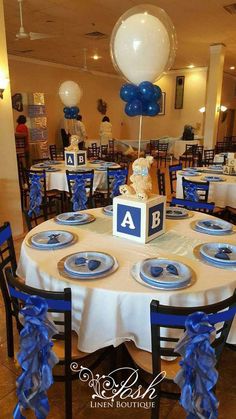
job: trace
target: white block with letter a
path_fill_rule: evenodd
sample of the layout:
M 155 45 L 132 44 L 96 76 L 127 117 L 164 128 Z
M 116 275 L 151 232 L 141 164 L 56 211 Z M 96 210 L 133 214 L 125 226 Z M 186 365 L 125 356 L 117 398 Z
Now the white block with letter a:
M 152 195 L 147 201 L 143 202 L 136 198 L 131 198 L 124 195 L 121 195 L 113 199 L 113 235 L 114 235 L 126 238 L 142 243 L 146 243 L 154 239 L 165 232 L 165 216 L 166 196 Z
M 78 168 L 87 164 L 87 152 L 83 150 L 78 150 L 80 151 L 65 151 L 65 164 L 68 168 L 72 168 L 73 169 Z

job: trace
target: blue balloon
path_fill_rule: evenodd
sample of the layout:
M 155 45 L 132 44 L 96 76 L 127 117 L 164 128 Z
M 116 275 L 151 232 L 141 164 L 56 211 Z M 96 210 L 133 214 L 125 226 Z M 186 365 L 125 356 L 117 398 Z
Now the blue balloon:
M 137 116 L 142 114 L 142 102 L 140 100 L 136 99 L 126 104 L 125 109 L 125 113 L 129 116 Z
M 156 116 L 160 111 L 160 105 L 158 103 L 154 102 L 149 102 L 147 107 L 146 114 L 148 116 Z
M 144 81 L 140 83 L 138 89 L 139 87 L 139 92 L 141 99 L 141 100 L 148 101 L 153 100 L 154 90 L 154 85 L 150 82 L 148 81 Z
M 137 99 L 138 95 L 138 88 L 136 85 L 130 84 L 126 84 L 121 87 L 120 94 L 121 99 L 126 102 L 130 102 L 136 99 Z
M 162 92 L 160 87 L 155 85 L 153 85 L 154 90 L 153 99 L 152 97 L 153 101 L 157 101 L 161 99 L 162 95 Z

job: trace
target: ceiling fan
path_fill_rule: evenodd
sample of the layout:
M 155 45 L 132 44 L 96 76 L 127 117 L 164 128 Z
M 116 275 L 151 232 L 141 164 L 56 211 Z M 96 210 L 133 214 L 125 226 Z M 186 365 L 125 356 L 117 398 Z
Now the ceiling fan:
M 89 69 L 87 63 L 87 48 L 83 48 L 83 63 L 82 67 L 78 68 L 80 69 L 80 71 L 86 72 L 91 74 L 95 74 L 95 72 L 94 71 Z
M 20 26 L 19 30 L 16 34 L 16 40 L 28 39 L 32 40 L 36 40 L 50 38 L 54 36 L 52 35 L 47 34 L 32 32 L 26 32 L 23 25 L 22 3 L 25 0 L 17 0 L 19 4 L 20 20 Z

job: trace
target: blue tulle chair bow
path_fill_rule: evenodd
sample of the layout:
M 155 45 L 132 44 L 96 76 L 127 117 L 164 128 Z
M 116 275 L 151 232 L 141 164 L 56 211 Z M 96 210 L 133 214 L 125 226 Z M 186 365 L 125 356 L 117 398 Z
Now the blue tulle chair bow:
M 184 178 L 182 178 L 182 182 L 183 192 L 184 199 L 195 202 L 206 202 L 208 201 L 209 187 L 209 182 L 203 182 L 191 181 Z
M 77 211 L 86 209 L 87 207 L 88 199 L 91 204 L 92 197 L 94 172 L 92 171 L 82 173 L 78 173 L 67 171 L 66 172 L 68 185 L 71 197 L 73 211 Z M 87 189 L 90 191 L 87 193 Z
M 188 316 L 186 323 L 186 331 L 184 335 L 178 343 L 175 351 L 182 355 L 182 359 L 180 362 L 181 369 L 175 378 L 175 383 L 179 385 L 181 389 L 181 394 L 180 403 L 187 413 L 187 419 L 202 418 L 216 419 L 218 415 L 217 409 L 219 404 L 213 390 L 217 382 L 218 377 L 218 373 L 215 368 L 216 362 L 215 352 L 210 343 L 211 333 L 216 330 L 210 323 L 209 318 L 204 312 L 197 312 Z
M 49 412 L 49 404 L 46 392 L 53 383 L 52 369 L 58 360 L 52 350 L 52 346 L 51 338 L 58 332 L 54 324 L 48 320 L 47 315 L 48 305 L 46 299 L 36 296 L 29 296 L 24 307 L 20 312 L 24 319 L 24 326 L 20 334 L 20 351 L 17 357 L 22 370 L 21 374 L 17 380 L 17 391 L 18 401 L 13 414 L 14 419 L 25 419 L 21 410 L 29 408 L 33 410 L 37 419 L 45 419 Z
M 29 175 L 30 193 L 29 198 L 30 196 L 29 209 L 28 214 L 30 217 L 34 214 L 37 216 L 41 215 L 40 214 L 40 209 L 42 202 L 43 197 L 42 186 L 42 181 L 45 177 L 45 172 L 40 173 L 36 173 L 30 172 Z
M 119 190 L 120 186 L 124 185 L 125 184 L 127 179 L 128 171 L 129 170 L 125 169 L 120 170 L 120 169 L 116 171 L 109 171 L 108 169 L 108 176 L 112 176 L 113 178 L 113 182 L 111 194 L 111 198 L 113 198 L 116 196 L 120 195 L 120 191 Z

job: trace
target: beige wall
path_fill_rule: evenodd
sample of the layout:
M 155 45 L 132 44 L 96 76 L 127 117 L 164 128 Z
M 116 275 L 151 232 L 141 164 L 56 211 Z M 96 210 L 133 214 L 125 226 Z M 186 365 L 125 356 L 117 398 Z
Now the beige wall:
M 101 98 L 106 101 L 108 105 L 108 109 L 107 113 L 111 120 L 113 127 L 113 136 L 116 138 L 125 138 L 136 139 L 138 136 L 138 131 L 139 117 L 130 118 L 126 116 L 124 112 L 124 104 L 119 97 L 120 88 L 125 81 L 117 77 L 113 77 L 98 75 L 87 73 L 71 68 L 54 64 L 50 65 L 28 61 L 27 62 L 15 60 L 15 57 L 10 57 L 10 68 L 12 92 L 31 92 L 40 91 L 45 93 L 48 118 L 49 142 L 54 143 L 57 137 L 63 115 L 63 107 L 58 95 L 58 89 L 60 84 L 66 80 L 75 80 L 82 88 L 84 93 L 79 105 L 87 130 L 89 138 L 98 138 L 98 129 L 102 116 L 97 110 L 97 99 Z M 143 138 L 153 138 L 166 135 L 173 136 L 181 136 L 185 124 L 190 124 L 194 126 L 198 123 L 202 123 L 202 116 L 198 110 L 205 102 L 206 78 L 206 69 L 194 69 L 192 70 L 174 71 L 165 76 L 157 83 L 166 93 L 166 115 L 152 118 L 148 117 L 144 117 L 144 123 Z M 175 81 L 177 75 L 185 75 L 184 108 L 181 110 L 174 109 L 175 93 Z
M 98 138 L 98 131 L 102 116 L 97 110 L 97 101 L 100 97 L 108 103 L 108 109 L 107 113 L 112 122 L 113 128 L 113 136 L 120 137 L 121 126 L 122 104 L 119 98 L 119 91 L 122 81 L 116 77 L 109 77 L 93 75 L 89 73 L 80 71 L 76 69 L 59 66 L 37 64 L 29 62 L 18 61 L 10 57 L 9 63 L 12 89 L 12 93 L 23 92 L 41 92 L 45 93 L 45 102 L 47 109 L 49 139 L 49 143 L 54 143 L 58 136 L 59 129 L 62 127 L 63 113 L 63 105 L 60 100 L 58 93 L 59 86 L 63 81 L 72 80 L 78 83 L 83 90 L 83 95 L 79 105 L 80 111 L 83 116 L 89 138 Z

